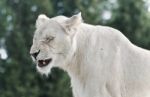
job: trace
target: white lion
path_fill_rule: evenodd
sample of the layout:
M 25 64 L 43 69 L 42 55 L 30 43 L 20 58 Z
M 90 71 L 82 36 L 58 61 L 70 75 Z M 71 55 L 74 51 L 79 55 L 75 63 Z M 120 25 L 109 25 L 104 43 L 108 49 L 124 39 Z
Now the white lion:
M 40 73 L 44 74 L 48 74 L 52 67 L 58 67 L 68 72 L 68 73 L 71 78 L 71 83 L 74 97 L 150 97 L 150 52 L 134 45 L 120 32 L 118 30 L 108 27 L 104 26 L 94 25 L 87 24 L 82 22 L 82 18 L 80 13 L 69 18 L 62 16 L 58 16 L 53 18 L 49 18 L 44 15 L 39 15 L 39 16 L 36 22 L 36 29 L 33 40 L 33 44 L 30 52 L 34 60 L 37 64 L 37 68 Z

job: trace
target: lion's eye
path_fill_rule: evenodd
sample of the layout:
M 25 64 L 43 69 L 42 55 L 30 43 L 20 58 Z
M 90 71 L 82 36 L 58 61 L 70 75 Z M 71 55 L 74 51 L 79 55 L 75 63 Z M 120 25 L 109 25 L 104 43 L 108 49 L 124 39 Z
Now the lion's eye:
M 45 40 L 46 42 L 50 42 L 50 41 L 54 40 L 54 37 L 46 37 Z

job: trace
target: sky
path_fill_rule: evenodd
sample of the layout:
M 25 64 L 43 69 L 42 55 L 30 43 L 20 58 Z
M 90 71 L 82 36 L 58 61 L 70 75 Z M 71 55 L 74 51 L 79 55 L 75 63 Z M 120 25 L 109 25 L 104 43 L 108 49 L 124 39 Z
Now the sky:
M 0 48 L 0 59 L 7 59 L 8 55 L 7 57 L 7 53 L 5 49 L 4 48 Z
M 148 6 L 148 12 L 150 12 L 150 0 L 144 0 L 142 1 L 146 2 L 146 6 Z

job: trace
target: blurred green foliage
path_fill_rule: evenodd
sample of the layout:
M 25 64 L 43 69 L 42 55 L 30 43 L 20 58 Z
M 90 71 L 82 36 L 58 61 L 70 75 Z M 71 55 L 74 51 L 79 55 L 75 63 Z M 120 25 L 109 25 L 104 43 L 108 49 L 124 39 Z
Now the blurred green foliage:
M 81 11 L 85 22 L 93 24 L 107 25 L 118 29 L 124 33 L 133 43 L 145 48 L 150 49 L 150 12 L 148 12 L 147 7 L 145 2 L 141 0 L 1 0 L 0 3 L 0 49 L 3 48 L 7 51 L 8 59 L 0 59 L 0 97 L 72 97 L 70 82 L 70 80 L 67 74 L 61 70 L 57 69 L 53 69 L 51 74 L 48 78 L 44 76 L 40 76 L 40 74 L 36 71 L 34 63 L 32 63 L 29 53 L 30 46 L 32 45 L 32 39 L 33 33 L 35 29 L 35 23 L 36 19 L 39 14 L 43 13 L 51 17 L 58 15 L 70 16 Z

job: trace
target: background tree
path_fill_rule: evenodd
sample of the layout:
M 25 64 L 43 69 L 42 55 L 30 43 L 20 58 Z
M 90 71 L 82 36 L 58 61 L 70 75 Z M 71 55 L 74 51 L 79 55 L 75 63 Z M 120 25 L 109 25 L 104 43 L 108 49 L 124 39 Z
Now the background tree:
M 44 76 L 40 76 L 40 74 L 36 72 L 36 69 L 34 63 L 32 63 L 29 53 L 29 50 L 32 43 L 32 39 L 33 33 L 35 29 L 35 23 L 36 19 L 39 14 L 43 13 L 51 17 L 62 14 L 66 16 L 70 16 L 81 11 L 85 22 L 89 23 L 94 24 L 108 25 L 118 29 L 124 33 L 131 41 L 139 46 L 150 49 L 150 12 L 147 11 L 147 7 L 145 2 L 141 0 L 42 0 L 44 1 L 38 0 L 1 0 L 0 3 L 0 50 L 5 49 L 8 55 L 7 59 L 0 59 L 0 97 L 72 97 L 70 83 L 69 78 L 67 74 L 61 70 L 57 69 L 52 69 L 52 74 L 47 78 Z
M 150 19 L 149 17 L 150 17 L 148 13 L 147 8 L 145 5 L 145 2 L 142 0 L 137 1 L 133 0 L 118 0 L 118 8 L 113 11 L 113 16 L 112 20 L 109 25 L 118 29 L 124 33 L 132 42 L 142 47 L 144 47 L 148 49 L 150 45 L 149 42 L 150 44 L 150 27 L 149 23 Z

